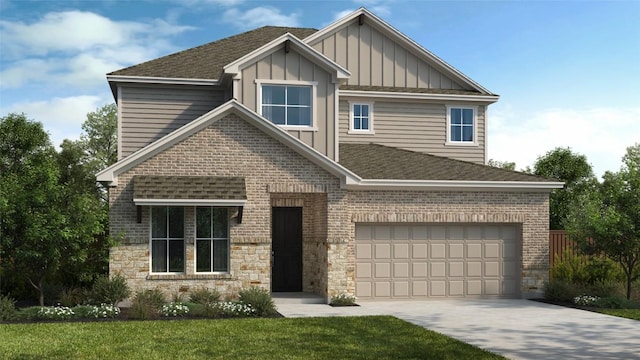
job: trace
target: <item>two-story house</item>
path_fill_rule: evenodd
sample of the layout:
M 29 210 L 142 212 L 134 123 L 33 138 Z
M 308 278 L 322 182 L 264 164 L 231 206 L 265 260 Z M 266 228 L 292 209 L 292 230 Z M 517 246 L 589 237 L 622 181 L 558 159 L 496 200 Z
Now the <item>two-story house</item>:
M 487 108 L 499 98 L 364 8 L 321 29 L 264 27 L 109 73 L 107 77 L 118 105 L 118 162 L 96 175 L 99 181 L 109 186 L 110 232 L 122 240 L 110 252 L 110 273 L 123 273 L 134 290 L 158 287 L 169 293 L 186 292 L 201 287 L 217 288 L 222 294 L 233 294 L 242 288 L 255 285 L 277 292 L 311 292 L 327 298 L 344 290 L 363 299 L 458 297 L 522 297 L 538 290 L 548 275 L 548 192 L 563 185 L 548 179 L 487 166 Z

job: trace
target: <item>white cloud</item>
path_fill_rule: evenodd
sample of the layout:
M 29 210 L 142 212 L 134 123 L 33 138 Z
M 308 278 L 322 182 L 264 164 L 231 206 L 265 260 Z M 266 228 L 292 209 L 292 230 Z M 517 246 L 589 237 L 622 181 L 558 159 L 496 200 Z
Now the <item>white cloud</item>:
M 501 108 L 497 106 L 489 115 L 489 158 L 504 161 L 515 161 L 518 169 L 533 165 L 538 157 L 557 147 L 570 147 L 572 151 L 586 155 L 587 159 L 592 165 L 596 175 L 601 176 L 606 170 L 615 171 L 619 170 L 622 158 L 627 148 L 640 140 L 640 108 L 598 108 L 582 110 L 574 109 L 547 109 L 528 115 L 515 112 L 508 106 Z
M 187 26 L 176 25 L 161 19 L 155 19 L 148 22 L 115 21 L 95 13 L 78 11 L 48 13 L 42 18 L 30 23 L 6 21 L 0 21 L 0 29 L 2 65 L 0 88 L 15 88 L 29 83 L 86 88 L 104 86 L 105 74 L 123 67 L 157 57 L 174 49 L 167 39 L 194 28 Z
M 81 125 L 86 119 L 87 113 L 94 111 L 100 107 L 113 101 L 99 96 L 73 96 L 75 97 L 55 98 L 44 101 L 39 101 L 25 102 L 13 104 L 9 107 L 0 109 L 0 113 L 4 115 L 12 112 L 19 113 L 24 113 L 28 118 L 43 123 L 45 130 L 50 134 L 50 138 L 54 146 L 59 146 L 64 139 L 68 139 L 75 140 L 79 139 L 81 132 Z
M 334 22 L 354 12 L 357 9 L 346 9 L 348 10 L 343 10 L 336 13 L 334 13 L 334 16 L 331 22 Z
M 298 13 L 284 14 L 278 9 L 270 6 L 261 6 L 242 12 L 236 8 L 229 9 L 224 12 L 223 21 L 242 29 L 251 29 L 267 25 L 295 27 L 300 26 L 299 20 L 300 16 Z

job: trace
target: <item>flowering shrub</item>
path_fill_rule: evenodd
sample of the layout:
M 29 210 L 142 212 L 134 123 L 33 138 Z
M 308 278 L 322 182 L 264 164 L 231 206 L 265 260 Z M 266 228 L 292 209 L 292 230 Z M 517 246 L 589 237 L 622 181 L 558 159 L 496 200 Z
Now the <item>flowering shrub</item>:
M 117 317 L 120 313 L 120 309 L 116 306 L 109 304 L 102 304 L 99 306 L 92 306 L 93 309 L 89 312 L 89 316 L 96 318 L 113 318 Z
M 163 316 L 168 317 L 170 316 L 173 317 L 183 316 L 189 313 L 189 308 L 181 302 L 172 302 L 162 306 L 160 312 Z
M 583 306 L 594 306 L 600 299 L 600 298 L 596 296 L 582 295 L 574 298 L 573 301 L 575 304 Z
M 63 306 L 56 306 L 54 307 L 39 307 L 36 315 L 38 319 L 49 320 L 63 320 L 70 319 L 74 315 L 74 311 L 71 308 Z
M 356 296 L 346 292 L 340 292 L 340 293 L 336 295 L 331 298 L 331 304 L 341 306 L 354 305 L 356 300 L 357 300 Z
M 256 313 L 255 309 L 249 304 L 245 304 L 241 302 L 234 302 L 228 301 L 230 302 L 220 302 L 216 304 L 217 311 L 218 309 L 222 315 L 236 317 L 246 317 L 255 315 Z

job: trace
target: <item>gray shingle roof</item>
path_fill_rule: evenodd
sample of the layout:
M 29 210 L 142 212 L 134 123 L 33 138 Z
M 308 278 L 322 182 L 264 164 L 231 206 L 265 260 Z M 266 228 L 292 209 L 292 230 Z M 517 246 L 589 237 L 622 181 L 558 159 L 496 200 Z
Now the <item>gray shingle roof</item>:
M 260 28 L 192 48 L 109 73 L 109 75 L 156 77 L 174 78 L 219 79 L 224 66 L 245 55 L 288 32 L 297 37 L 302 39 L 316 32 L 316 29 L 266 26 Z
M 406 150 L 375 144 L 348 144 L 340 143 L 339 148 L 340 164 L 365 179 L 414 180 L 442 180 L 465 181 L 511 181 L 534 182 L 547 182 L 555 180 L 519 172 L 506 170 L 489 166 Z
M 134 190 L 134 199 L 183 199 L 194 200 L 198 199 L 211 200 L 246 200 L 245 178 L 239 177 L 190 176 L 134 176 L 133 182 Z

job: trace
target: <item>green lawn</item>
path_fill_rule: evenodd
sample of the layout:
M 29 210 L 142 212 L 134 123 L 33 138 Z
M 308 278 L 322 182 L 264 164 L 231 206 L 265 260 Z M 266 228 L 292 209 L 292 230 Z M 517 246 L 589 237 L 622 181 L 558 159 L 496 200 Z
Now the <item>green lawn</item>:
M 431 359 L 497 359 L 501 357 L 456 340 L 389 316 L 372 316 L 366 317 L 235 319 L 216 320 L 152 321 L 127 321 L 74 323 L 0 324 L 0 354 L 9 359 L 33 359 L 37 358 L 58 359 L 88 359 L 129 358 L 162 359 L 172 358 L 189 359 L 203 358 L 210 359 Z
M 594 310 L 600 313 L 621 317 L 636 320 L 640 320 L 640 309 L 606 309 L 602 308 Z

